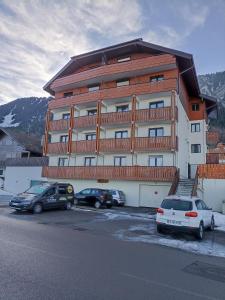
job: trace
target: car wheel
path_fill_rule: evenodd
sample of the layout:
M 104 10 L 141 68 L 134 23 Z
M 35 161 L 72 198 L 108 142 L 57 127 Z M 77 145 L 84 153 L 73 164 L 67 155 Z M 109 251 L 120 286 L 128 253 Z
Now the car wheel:
M 198 240 L 203 240 L 204 236 L 204 227 L 203 222 L 201 222 L 197 231 L 196 236 Z
M 72 206 L 71 202 L 69 201 L 67 201 L 65 205 L 65 209 L 67 210 L 71 210 Z
M 40 203 L 36 203 L 33 208 L 33 213 L 36 214 L 40 214 L 43 210 L 42 205 Z
M 100 201 L 97 200 L 94 205 L 95 208 L 98 209 L 102 206 L 101 205 Z
M 163 229 L 161 225 L 157 225 L 157 232 L 161 234 L 162 232 L 163 234 Z
M 211 231 L 213 231 L 215 227 L 215 221 L 213 216 L 212 215 L 211 222 L 209 229 Z

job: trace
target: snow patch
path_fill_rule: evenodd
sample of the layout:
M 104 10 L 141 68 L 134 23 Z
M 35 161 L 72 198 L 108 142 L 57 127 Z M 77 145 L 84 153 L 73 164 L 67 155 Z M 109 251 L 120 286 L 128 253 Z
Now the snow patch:
M 104 216 L 108 220 L 113 220 L 117 219 L 121 220 L 132 219 L 145 219 L 149 220 L 151 219 L 155 219 L 155 215 L 146 214 L 142 213 L 138 213 L 130 214 L 125 212 L 111 213 L 113 212 L 108 212 L 103 214 Z
M 5 116 L 3 121 L 4 122 L 0 123 L 0 127 L 17 127 L 21 124 L 19 123 L 13 123 L 15 115 L 15 114 L 12 113 L 12 111 L 7 115 Z
M 153 223 L 147 225 L 141 224 L 143 225 L 132 226 L 127 230 L 120 230 L 115 233 L 114 236 L 119 239 L 124 241 L 137 242 L 142 242 L 146 243 L 157 244 L 171 247 L 199 254 L 214 256 L 223 257 L 225 258 L 225 245 L 219 244 L 211 240 L 206 239 L 202 241 L 192 240 L 187 240 L 180 238 L 176 239 L 169 235 L 165 236 L 157 234 L 155 225 Z

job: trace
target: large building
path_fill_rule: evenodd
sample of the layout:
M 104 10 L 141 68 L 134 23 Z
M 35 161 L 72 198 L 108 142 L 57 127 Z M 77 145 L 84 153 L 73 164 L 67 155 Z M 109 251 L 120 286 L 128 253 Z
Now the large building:
M 163 197 L 172 192 L 179 179 L 195 177 L 196 168 L 198 164 L 204 164 L 206 160 L 207 145 L 206 140 L 208 114 L 217 107 L 214 99 L 201 94 L 198 83 L 192 55 L 182 52 L 148 43 L 139 38 L 131 41 L 72 57 L 70 61 L 45 85 L 44 89 L 55 97 L 49 104 L 46 122 L 45 144 L 44 153 L 49 156 L 49 166 L 43 168 L 43 175 L 50 180 L 70 181 L 74 185 L 75 191 L 90 187 L 98 187 L 119 189 L 125 192 L 127 199 L 127 205 L 158 207 Z

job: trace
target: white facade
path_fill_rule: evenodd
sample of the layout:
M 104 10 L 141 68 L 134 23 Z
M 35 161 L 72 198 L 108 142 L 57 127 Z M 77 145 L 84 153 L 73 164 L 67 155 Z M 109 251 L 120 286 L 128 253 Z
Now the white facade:
M 15 194 L 23 192 L 29 188 L 32 180 L 37 180 L 44 181 L 48 180 L 46 178 L 42 178 L 41 173 L 42 175 L 42 167 L 40 166 L 34 167 L 36 166 L 7 166 L 5 170 L 5 174 L 4 189 L 9 192 Z

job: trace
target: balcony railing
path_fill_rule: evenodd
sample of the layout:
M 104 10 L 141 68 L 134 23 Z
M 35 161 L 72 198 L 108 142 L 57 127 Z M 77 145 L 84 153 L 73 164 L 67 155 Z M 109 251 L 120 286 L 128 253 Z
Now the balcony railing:
M 49 122 L 49 131 L 64 131 L 69 129 L 69 125 L 70 121 L 69 120 L 61 119 L 59 120 L 54 120 Z
M 162 66 L 171 65 L 176 65 L 176 58 L 167 54 L 163 54 L 165 55 L 147 57 L 133 60 L 127 62 L 104 65 L 88 70 L 77 73 L 57 79 L 52 83 L 51 88 L 54 90 L 58 90 L 64 88 L 68 85 L 72 85 L 75 87 L 79 85 L 83 82 L 89 84 L 90 79 L 93 85 L 93 79 L 96 83 L 103 80 L 109 81 L 112 77 L 115 81 L 116 76 L 122 73 L 130 73 L 135 72 L 136 77 L 140 72 L 149 73 L 153 67 L 155 72 L 157 67 L 161 68 Z
M 157 181 L 172 182 L 174 178 L 176 171 L 176 167 L 157 167 L 135 166 L 124 166 L 120 167 L 108 166 L 94 166 L 86 167 L 82 166 L 70 167 L 55 167 L 43 167 L 42 177 L 57 179 L 83 179 L 96 180 L 100 179 L 111 180 L 126 180 Z
M 81 140 L 83 141 L 78 141 L 72 142 L 72 146 L 71 151 L 73 153 L 95 153 L 96 147 L 96 140 Z
M 80 94 L 71 97 L 65 98 L 56 99 L 49 102 L 49 109 L 53 109 L 63 107 L 67 107 L 78 104 L 82 103 L 86 103 L 95 101 L 99 101 L 101 99 L 106 101 L 110 99 L 123 98 L 130 97 L 133 95 L 138 95 L 156 93 L 165 92 L 169 91 L 176 90 L 177 86 L 177 81 L 175 77 L 170 79 L 166 79 L 158 82 L 151 83 L 149 82 L 140 84 L 136 84 L 125 86 L 111 88 L 101 89 L 97 91 Z
M 66 154 L 67 152 L 67 143 L 55 142 L 57 143 L 49 143 L 48 146 L 48 154 Z
M 149 122 L 162 121 L 170 121 L 172 118 L 172 107 L 163 107 L 165 108 L 147 109 L 141 109 L 135 111 L 135 118 L 137 123 Z M 103 126 L 117 125 L 131 123 L 131 117 L 132 111 L 128 111 L 126 112 L 122 112 L 102 113 L 101 115 L 100 124 Z M 96 119 L 97 121 L 96 115 L 92 116 L 83 116 L 74 118 L 74 129 L 79 128 L 96 128 Z M 50 122 L 50 131 L 59 131 L 68 130 L 69 126 L 69 120 L 57 120 Z M 175 118 L 177 118 L 177 107 L 175 107 Z
M 173 142 L 171 136 L 164 136 L 162 137 L 136 137 L 134 147 L 135 151 L 171 151 L 173 148 L 175 151 L 176 147 L 176 141 Z
M 176 149 L 177 145 L 176 141 L 173 141 L 172 136 L 165 136 L 161 137 L 136 137 L 134 140 L 134 151 L 140 152 L 153 151 L 170 151 Z M 106 139 L 99 139 L 99 152 L 106 153 L 129 153 L 131 150 L 131 138 L 123 138 L 121 139 L 110 138 Z M 71 153 L 81 153 L 85 154 L 90 153 L 95 153 L 96 147 L 96 140 L 81 140 L 72 142 Z M 48 154 L 67 154 L 67 143 L 48 143 Z

